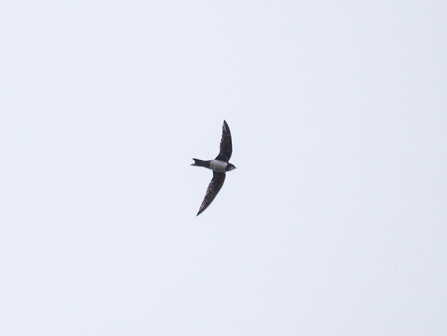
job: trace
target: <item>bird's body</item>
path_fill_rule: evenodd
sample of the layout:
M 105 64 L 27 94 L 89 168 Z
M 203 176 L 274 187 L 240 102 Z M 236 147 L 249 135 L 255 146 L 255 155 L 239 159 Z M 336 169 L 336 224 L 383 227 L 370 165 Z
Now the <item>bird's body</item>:
M 232 164 L 228 162 L 232 154 L 232 143 L 231 134 L 228 125 L 224 119 L 222 137 L 220 147 L 220 154 L 213 160 L 208 160 L 192 159 L 195 161 L 193 165 L 207 168 L 213 170 L 213 177 L 207 189 L 205 197 L 201 205 L 197 216 L 203 212 L 211 203 L 217 195 L 224 183 L 227 171 L 231 171 L 237 168 Z
M 224 173 L 231 170 L 235 169 L 236 168 L 227 162 L 218 160 L 211 160 L 205 161 L 197 159 L 192 159 L 195 160 L 194 166 L 199 166 L 207 168 L 213 171 L 213 172 Z

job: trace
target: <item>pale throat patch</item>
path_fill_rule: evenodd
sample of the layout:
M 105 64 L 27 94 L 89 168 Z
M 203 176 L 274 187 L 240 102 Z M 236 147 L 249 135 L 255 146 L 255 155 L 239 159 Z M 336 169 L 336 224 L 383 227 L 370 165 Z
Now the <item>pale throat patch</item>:
M 228 163 L 226 162 L 221 161 L 217 160 L 211 160 L 210 163 L 210 169 L 216 172 L 226 172 L 226 167 Z

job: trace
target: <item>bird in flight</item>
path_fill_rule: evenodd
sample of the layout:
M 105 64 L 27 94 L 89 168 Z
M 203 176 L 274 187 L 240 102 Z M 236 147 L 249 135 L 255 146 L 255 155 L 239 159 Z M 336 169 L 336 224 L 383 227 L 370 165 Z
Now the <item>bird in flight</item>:
M 237 168 L 232 164 L 228 162 L 232 154 L 232 141 L 229 127 L 226 121 L 224 119 L 222 130 L 222 136 L 220 146 L 220 153 L 215 159 L 206 161 L 192 158 L 195 162 L 191 166 L 198 166 L 207 168 L 213 170 L 213 177 L 207 189 L 205 197 L 196 216 L 200 215 L 204 211 L 205 211 L 215 198 L 222 187 L 224 183 L 227 171 L 231 171 Z

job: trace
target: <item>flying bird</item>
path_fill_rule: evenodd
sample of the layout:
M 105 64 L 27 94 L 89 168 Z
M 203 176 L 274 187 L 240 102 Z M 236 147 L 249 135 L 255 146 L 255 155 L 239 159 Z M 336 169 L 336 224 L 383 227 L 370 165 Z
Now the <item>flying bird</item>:
M 224 119 L 222 130 L 222 136 L 220 146 L 220 153 L 215 159 L 206 161 L 193 158 L 194 162 L 191 166 L 198 166 L 207 168 L 213 170 L 213 177 L 207 189 L 205 197 L 196 216 L 200 215 L 204 211 L 205 211 L 215 198 L 222 187 L 224 183 L 227 171 L 231 171 L 237 168 L 232 164 L 228 162 L 232 154 L 232 141 L 229 127 L 226 121 Z

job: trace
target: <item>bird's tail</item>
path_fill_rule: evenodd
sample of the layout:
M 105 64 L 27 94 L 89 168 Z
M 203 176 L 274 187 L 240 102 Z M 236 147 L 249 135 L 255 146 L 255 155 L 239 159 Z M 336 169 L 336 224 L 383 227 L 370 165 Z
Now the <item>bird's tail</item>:
M 195 161 L 192 165 L 191 163 L 192 166 L 197 166 L 206 167 L 206 162 L 202 160 L 193 158 L 194 162 Z

